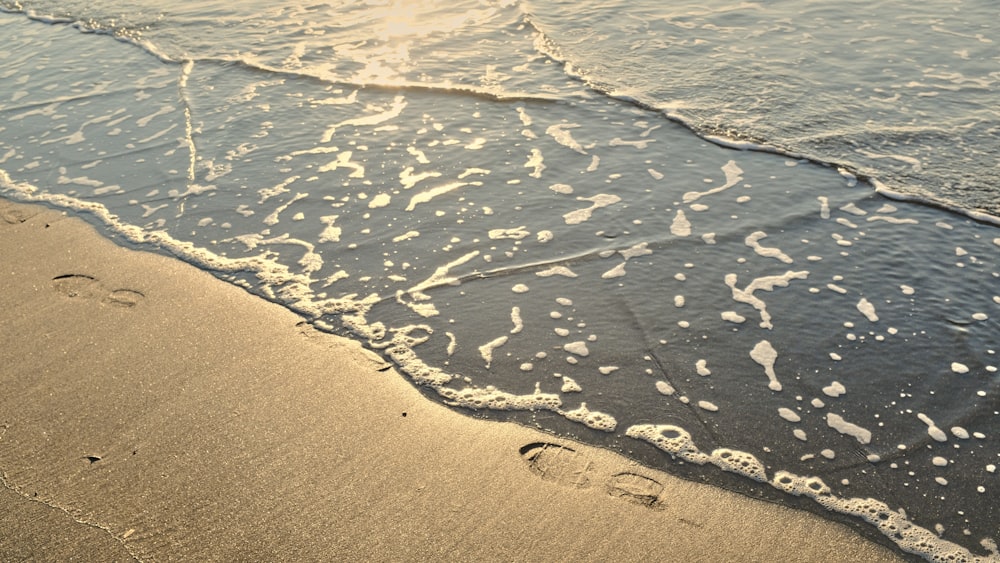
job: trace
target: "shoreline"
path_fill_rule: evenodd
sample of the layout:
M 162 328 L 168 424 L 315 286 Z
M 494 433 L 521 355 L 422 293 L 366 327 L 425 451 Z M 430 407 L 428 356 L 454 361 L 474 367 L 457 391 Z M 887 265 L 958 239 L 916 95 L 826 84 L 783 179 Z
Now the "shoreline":
M 3 309 L 0 382 L 6 391 L 0 400 L 0 559 L 117 560 L 612 560 L 758 561 L 793 560 L 891 561 L 902 557 L 840 524 L 804 512 L 681 479 L 636 464 L 619 455 L 512 424 L 473 419 L 427 399 L 389 365 L 355 341 L 316 331 L 292 313 L 173 258 L 119 247 L 81 220 L 49 208 L 0 200 L 0 305 Z

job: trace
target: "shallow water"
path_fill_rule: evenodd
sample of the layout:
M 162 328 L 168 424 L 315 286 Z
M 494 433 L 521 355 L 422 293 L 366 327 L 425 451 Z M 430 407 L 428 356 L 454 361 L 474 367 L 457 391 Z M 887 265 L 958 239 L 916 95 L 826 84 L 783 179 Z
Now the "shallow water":
M 186 4 L 163 13 L 154 7 L 125 10 L 110 3 L 21 6 L 28 14 L 1 15 L 3 85 L 0 91 L 0 188 L 5 196 L 79 210 L 123 243 L 166 251 L 305 315 L 318 328 L 348 334 L 390 357 L 428 396 L 482 416 L 522 422 L 625 452 L 650 465 L 847 520 L 870 535 L 931 559 L 953 552 L 995 557 L 998 515 L 990 499 L 997 484 L 1000 232 L 982 211 L 996 210 L 987 183 L 954 191 L 997 164 L 968 151 L 914 167 L 896 167 L 914 155 L 964 150 L 960 142 L 924 148 L 882 135 L 903 114 L 959 108 L 921 98 L 890 116 L 882 104 L 845 93 L 821 144 L 804 142 L 797 128 L 826 102 L 810 61 L 790 58 L 789 30 L 746 36 L 765 7 L 659 13 L 652 5 L 630 4 L 627 18 L 611 18 L 602 6 L 579 6 L 576 28 L 559 24 L 565 5 L 470 3 L 363 5 Z M 934 122 L 938 128 L 974 121 L 975 150 L 988 156 L 997 146 L 979 88 L 960 89 L 969 113 Z M 780 95 L 756 95 L 756 113 L 739 105 L 785 68 L 804 69 L 794 112 Z M 851 170 L 908 199 L 924 194 L 963 213 L 884 197 Z M 912 19 L 900 19 L 880 46 L 920 31 Z M 827 29 L 837 15 L 806 11 L 796 22 Z M 757 71 L 750 70 L 727 41 L 753 47 Z M 990 58 L 959 36 L 953 46 L 975 62 Z M 933 26 L 982 14 L 958 5 Z M 928 64 L 918 49 L 892 72 Z M 749 138 L 758 152 L 726 148 Z M 708 142 L 690 130 L 728 138 Z M 677 44 L 703 47 L 675 55 Z M 880 56 L 857 64 L 888 64 Z

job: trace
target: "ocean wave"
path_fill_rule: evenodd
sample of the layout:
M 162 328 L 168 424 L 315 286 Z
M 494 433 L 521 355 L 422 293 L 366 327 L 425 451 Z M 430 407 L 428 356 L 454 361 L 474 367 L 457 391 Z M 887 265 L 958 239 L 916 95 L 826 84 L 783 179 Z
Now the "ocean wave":
M 539 34 L 535 44 L 538 51 L 563 65 L 566 74 L 607 96 L 657 111 L 709 141 L 736 149 L 772 152 L 844 170 L 883 187 L 889 193 L 995 223 L 1000 215 L 995 189 L 988 182 L 997 151 L 994 132 L 1000 124 L 1000 115 L 985 102 L 986 87 L 996 79 L 969 77 L 960 72 L 924 72 L 935 79 L 906 85 L 902 92 L 914 99 L 931 99 L 936 90 L 963 96 L 940 107 L 967 105 L 969 111 L 915 123 L 900 123 L 907 113 L 885 113 L 894 107 L 873 97 L 869 103 L 852 109 L 858 97 L 843 96 L 839 101 L 833 90 L 826 92 L 823 84 L 795 85 L 816 90 L 789 94 L 785 81 L 803 82 L 779 68 L 780 60 L 748 69 L 714 63 L 707 53 L 681 55 L 668 60 L 685 62 L 686 68 L 674 68 L 653 55 L 699 42 L 693 30 L 704 29 L 693 23 L 684 26 L 672 20 L 674 36 L 659 29 L 651 30 L 652 20 L 634 24 L 634 19 L 605 17 L 608 10 L 591 8 L 597 15 L 574 18 L 559 17 L 567 7 L 556 1 L 521 2 L 525 20 Z M 738 6 L 716 11 L 708 8 L 693 11 L 685 20 L 711 19 L 752 9 Z M 711 37 L 734 51 L 742 52 L 722 31 Z M 924 115 L 935 106 L 913 104 L 918 115 Z M 856 78 L 856 87 L 874 87 L 863 79 Z M 642 28 L 643 33 L 629 33 L 629 24 Z M 907 165 L 902 170 L 891 165 L 894 161 Z M 744 31 L 749 40 L 759 31 Z M 677 17 L 680 7 L 665 19 Z M 857 121 L 868 114 L 873 120 Z

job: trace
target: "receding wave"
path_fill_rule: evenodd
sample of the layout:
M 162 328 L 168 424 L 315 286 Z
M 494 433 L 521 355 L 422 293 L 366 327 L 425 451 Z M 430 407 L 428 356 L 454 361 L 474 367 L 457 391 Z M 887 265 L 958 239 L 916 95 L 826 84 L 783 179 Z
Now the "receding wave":
M 888 48 L 859 49 L 853 60 L 848 54 L 854 47 L 821 53 L 772 47 L 757 60 L 743 44 L 756 37 L 801 31 L 835 41 L 863 22 L 863 18 L 833 23 L 823 18 L 807 19 L 810 9 L 804 8 L 801 15 L 770 6 L 702 3 L 690 10 L 681 5 L 638 13 L 613 4 L 576 12 L 570 18 L 559 3 L 538 0 L 525 4 L 525 19 L 539 32 L 538 50 L 563 63 L 568 73 L 607 95 L 657 110 L 709 140 L 726 142 L 727 146 L 776 152 L 848 170 L 857 176 L 886 186 L 888 191 L 995 222 L 1000 213 L 990 180 L 999 150 L 993 133 L 1000 124 L 1000 115 L 990 100 L 989 88 L 996 84 L 995 75 L 968 76 L 983 68 L 955 57 L 923 69 L 912 63 L 914 56 L 894 63 L 876 59 Z M 908 44 L 909 34 L 879 39 L 904 51 L 933 52 L 934 42 Z M 965 60 L 976 45 L 989 45 L 988 35 L 963 33 L 956 50 Z M 978 21 L 972 10 L 948 17 L 951 28 Z M 913 75 L 911 82 L 895 84 L 880 77 Z M 927 32 L 937 35 L 951 31 L 937 25 Z M 629 19 L 609 16 L 617 11 L 631 14 Z M 809 49 L 809 40 L 803 40 L 801 49 Z

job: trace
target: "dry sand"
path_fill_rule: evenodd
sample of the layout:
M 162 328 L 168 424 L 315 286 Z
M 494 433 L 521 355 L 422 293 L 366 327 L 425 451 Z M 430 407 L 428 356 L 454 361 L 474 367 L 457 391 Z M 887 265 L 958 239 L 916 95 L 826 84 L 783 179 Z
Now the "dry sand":
M 338 560 L 423 561 L 887 561 L 895 556 L 844 527 L 815 516 L 669 476 L 634 464 L 611 452 L 564 441 L 517 425 L 475 420 L 423 398 L 405 379 L 355 342 L 314 331 L 293 314 L 174 259 L 117 247 L 83 222 L 49 209 L 0 201 L 0 511 L 0 561 L 39 560 L 331 561 Z

